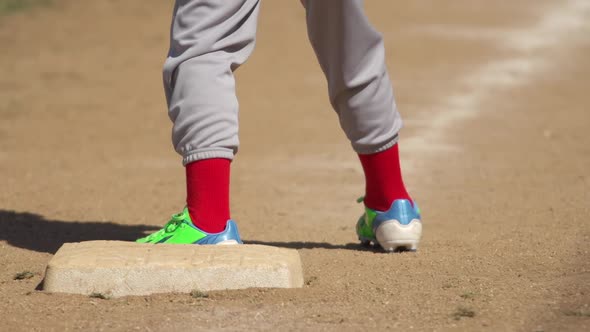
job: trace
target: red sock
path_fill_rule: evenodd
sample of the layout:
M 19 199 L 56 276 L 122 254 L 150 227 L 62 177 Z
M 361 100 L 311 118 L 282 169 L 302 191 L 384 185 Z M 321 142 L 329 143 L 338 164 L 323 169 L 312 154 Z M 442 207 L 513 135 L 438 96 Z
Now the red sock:
M 384 151 L 378 153 L 365 155 L 360 153 L 359 156 L 364 172 L 366 181 L 366 195 L 364 201 L 365 205 L 372 209 L 380 211 L 387 211 L 395 199 L 407 199 L 412 201 L 403 183 L 400 164 L 398 143 L 392 147 Z
M 229 205 L 230 165 L 231 161 L 228 159 L 214 158 L 216 159 L 205 159 L 190 163 L 186 167 L 187 203 L 188 210 L 194 225 L 205 232 L 212 233 L 217 233 L 223 231 L 230 216 Z

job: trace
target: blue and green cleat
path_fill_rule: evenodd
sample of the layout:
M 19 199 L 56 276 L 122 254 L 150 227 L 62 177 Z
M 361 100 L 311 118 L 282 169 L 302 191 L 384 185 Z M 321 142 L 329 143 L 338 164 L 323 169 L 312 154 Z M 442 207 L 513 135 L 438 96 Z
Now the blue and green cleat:
M 372 243 L 381 247 L 386 251 L 390 252 L 409 251 L 416 251 L 421 237 L 422 229 L 422 225 L 420 211 L 416 204 L 406 199 L 400 199 L 394 201 L 388 211 L 378 211 L 365 207 L 365 212 L 359 219 L 356 226 L 356 231 L 361 244 L 368 246 Z M 359 198 L 359 203 L 363 201 L 363 198 Z
M 187 244 L 197 244 L 201 245 L 210 244 L 217 245 L 242 244 L 236 223 L 232 220 L 228 220 L 224 231 L 219 233 L 208 233 L 201 230 L 194 226 L 191 219 L 187 208 L 185 207 L 183 212 L 172 216 L 172 219 L 160 230 L 143 238 L 136 240 L 137 243 L 148 243 Z

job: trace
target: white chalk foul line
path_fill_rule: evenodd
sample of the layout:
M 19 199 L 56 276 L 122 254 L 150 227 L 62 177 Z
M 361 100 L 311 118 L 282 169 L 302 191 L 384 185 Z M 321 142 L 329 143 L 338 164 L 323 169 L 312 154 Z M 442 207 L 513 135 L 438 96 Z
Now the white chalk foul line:
M 512 30 L 491 30 L 499 36 L 493 39 L 487 34 L 486 40 L 496 43 L 498 47 L 511 50 L 511 55 L 483 65 L 458 80 L 458 85 L 470 87 L 468 93 L 452 93 L 436 107 L 436 111 L 428 114 L 428 119 L 421 123 L 419 133 L 415 136 L 404 139 L 402 145 L 408 151 L 418 150 L 428 152 L 457 149 L 445 143 L 444 137 L 450 129 L 457 126 L 460 122 L 478 115 L 484 109 L 483 104 L 490 99 L 492 94 L 497 94 L 499 90 L 515 88 L 531 81 L 535 75 L 549 65 L 549 51 L 557 47 L 563 47 L 580 36 L 586 36 L 590 27 L 590 0 L 571 0 L 566 2 L 561 2 L 549 10 L 533 26 Z M 450 33 L 456 36 L 456 28 Z

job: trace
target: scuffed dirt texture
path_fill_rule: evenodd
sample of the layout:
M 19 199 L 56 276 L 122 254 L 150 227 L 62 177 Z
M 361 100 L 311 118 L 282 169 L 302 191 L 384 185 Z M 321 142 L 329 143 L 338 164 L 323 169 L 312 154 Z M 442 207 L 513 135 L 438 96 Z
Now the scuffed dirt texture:
M 303 289 L 212 292 L 207 296 L 180 294 L 110 299 L 44 293 L 35 290 L 53 253 L 65 242 L 97 239 L 130 240 L 159 226 L 184 205 L 184 170 L 171 145 L 160 71 L 165 56 L 172 1 L 62 1 L 0 18 L 0 299 L 0 331 L 139 330 L 387 330 L 454 330 L 581 331 L 590 329 L 590 153 L 588 77 L 590 73 L 588 25 L 581 25 L 548 48 L 530 53 L 530 59 L 542 58 L 543 66 L 513 73 L 519 84 L 496 84 L 472 106 L 464 119 L 451 118 L 433 141 L 422 140 L 442 112 L 450 112 L 449 98 L 466 98 L 487 87 L 485 77 L 463 80 L 500 59 L 528 59 L 499 42 L 514 32 L 531 26 L 562 3 L 557 1 L 367 1 L 367 10 L 372 20 L 385 37 L 389 64 L 399 106 L 406 121 L 400 144 L 407 185 L 422 208 L 425 225 L 423 241 L 418 254 L 384 254 L 360 248 L 354 234 L 354 225 L 362 207 L 353 202 L 363 192 L 363 175 L 327 101 L 325 81 L 305 37 L 304 12 L 297 1 L 269 1 L 263 2 L 257 48 L 249 62 L 237 71 L 241 113 L 241 150 L 233 166 L 232 209 L 245 241 L 299 249 L 307 282 Z

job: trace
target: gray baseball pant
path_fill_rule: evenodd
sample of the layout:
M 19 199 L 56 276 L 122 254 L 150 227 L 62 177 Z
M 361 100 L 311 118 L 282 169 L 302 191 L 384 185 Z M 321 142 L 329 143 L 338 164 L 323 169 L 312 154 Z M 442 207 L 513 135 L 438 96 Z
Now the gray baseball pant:
M 173 123 L 172 138 L 175 149 L 183 158 L 183 164 L 210 158 L 223 158 L 232 159 L 238 150 L 238 102 L 236 98 L 234 72 L 248 57 L 254 49 L 260 0 L 176 0 L 171 28 L 170 48 L 163 72 L 165 92 L 169 108 L 169 116 Z M 394 145 L 402 123 L 395 104 L 391 83 L 386 69 L 384 47 L 381 35 L 371 26 L 364 12 L 362 0 L 305 0 L 306 18 L 309 38 L 328 83 L 329 96 L 331 104 L 338 115 L 341 126 L 356 152 L 360 154 L 371 154 L 385 150 Z

